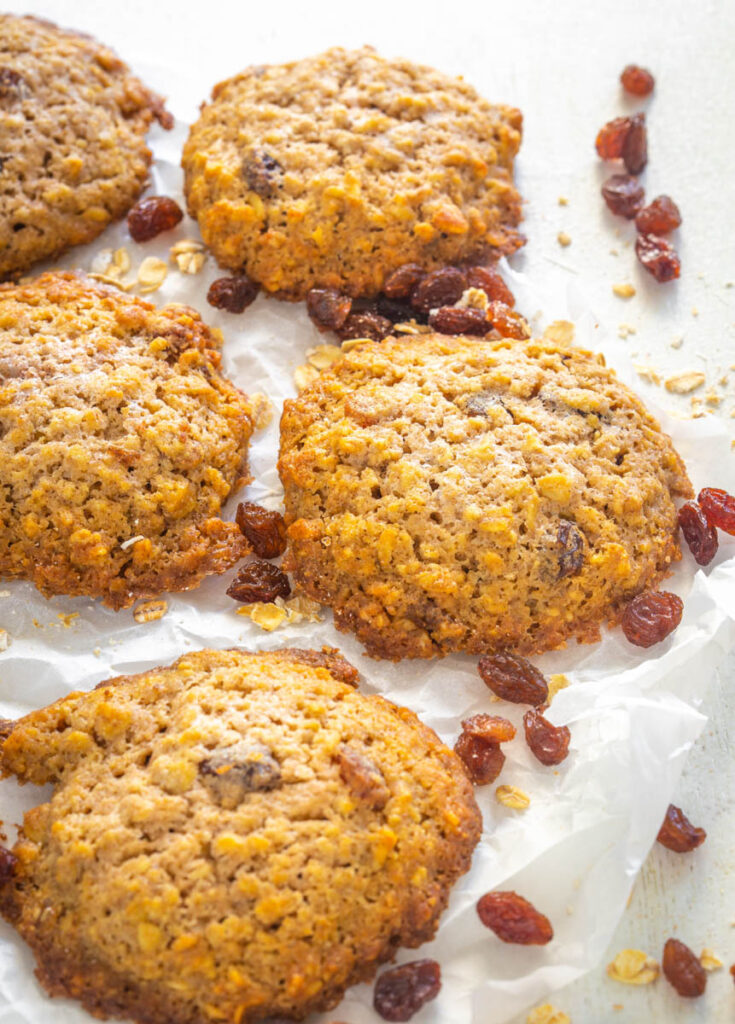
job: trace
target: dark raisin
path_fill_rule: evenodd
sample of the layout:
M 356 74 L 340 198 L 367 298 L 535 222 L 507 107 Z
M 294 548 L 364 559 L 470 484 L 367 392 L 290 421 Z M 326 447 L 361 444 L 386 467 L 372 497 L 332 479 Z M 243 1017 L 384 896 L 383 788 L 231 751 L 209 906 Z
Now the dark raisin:
M 671 851 L 678 853 L 690 852 L 699 846 L 705 841 L 707 834 L 704 829 L 693 826 L 682 810 L 671 803 L 667 810 L 665 818 L 657 837 L 657 841 Z
M 417 1011 L 426 1003 L 437 997 L 441 987 L 441 973 L 439 964 L 431 959 L 422 959 L 404 964 L 386 971 L 378 977 L 374 989 L 373 1006 L 377 1013 L 385 1020 L 393 1022 L 404 1022 L 410 1020 Z
M 543 764 L 548 766 L 560 764 L 568 756 L 571 733 L 567 726 L 555 727 L 536 708 L 524 713 L 524 726 L 526 741 L 532 753 Z
M 638 646 L 647 648 L 664 640 L 680 623 L 683 611 L 683 603 L 678 596 L 668 592 L 653 591 L 638 595 L 628 604 L 622 618 L 622 629 L 629 642 Z
M 615 174 L 608 178 L 601 187 L 601 193 L 608 207 L 613 214 L 630 219 L 634 218 L 643 204 L 644 198 L 644 190 L 635 177 L 623 174 Z
M 243 502 L 238 505 L 236 513 L 236 522 L 241 532 L 251 544 L 254 552 L 259 558 L 267 559 L 279 557 L 286 549 L 286 528 L 284 518 L 279 512 L 267 510 L 258 504 L 251 502 Z
M 283 171 L 281 164 L 266 152 L 262 150 L 256 150 L 243 161 L 243 176 L 248 188 L 263 198 L 271 197 L 277 189 L 279 178 Z
M 630 128 L 630 117 L 622 116 L 614 119 L 604 125 L 598 133 L 595 144 L 598 155 L 605 160 L 618 159 L 622 157 L 624 142 Z
M 259 290 L 259 285 L 250 279 L 245 273 L 234 276 L 224 277 L 215 280 L 210 286 L 207 296 L 208 304 L 235 314 L 241 314 L 255 299 Z
M 634 175 L 641 174 L 647 163 L 647 132 L 644 113 L 637 113 L 630 118 L 630 126 L 623 142 L 622 153 L 623 162 L 629 174 Z
M 460 308 L 453 306 L 443 306 L 438 309 L 432 311 L 429 317 L 429 325 L 440 333 L 450 335 L 459 335 L 482 336 L 490 332 L 492 325 L 488 320 L 484 311 L 472 308 Z
M 462 721 L 462 729 L 471 735 L 483 739 L 487 742 L 499 743 L 508 742 L 514 738 L 516 734 L 515 726 L 508 720 L 499 716 L 495 716 L 485 713 L 479 713 Z
M 726 491 L 719 488 L 705 488 L 700 491 L 697 501 L 704 511 L 710 523 L 727 533 L 735 536 L 735 498 Z
M 494 694 L 510 702 L 530 704 L 536 706 L 545 703 L 548 697 L 548 686 L 542 673 L 526 659 L 507 652 L 482 656 L 477 667 L 483 681 Z
M 383 289 L 386 296 L 392 299 L 409 298 L 426 275 L 426 271 L 416 263 L 410 263 L 402 266 L 389 275 L 384 284 Z
M 578 573 L 584 561 L 585 553 L 585 540 L 583 535 L 573 522 L 562 520 L 559 525 L 556 540 L 557 556 L 559 568 L 558 575 L 559 579 Z
M 308 314 L 312 321 L 321 329 L 337 330 L 343 326 L 351 310 L 352 304 L 351 298 L 340 293 L 335 289 L 314 288 L 307 293 L 306 300 Z
M 714 524 L 710 522 L 702 507 L 696 502 L 688 502 L 679 509 L 678 516 L 678 521 L 687 544 L 697 563 L 701 565 L 708 565 L 714 557 L 718 549 L 718 539 L 717 530 Z
M 654 77 L 648 70 L 640 66 L 631 64 L 626 66 L 621 74 L 620 79 L 625 91 L 633 95 L 640 97 L 646 97 L 654 90 Z
M 695 998 L 701 996 L 705 991 L 707 979 L 705 971 L 700 961 L 689 947 L 677 939 L 670 938 L 665 943 L 662 961 L 662 967 L 664 975 L 680 996 L 687 998 Z
M 378 295 L 375 301 L 375 312 L 388 319 L 393 323 L 408 322 L 415 319 L 419 322 L 425 322 L 426 318 L 424 314 L 419 314 L 412 308 L 408 302 L 397 299 L 392 299 L 384 295 Z
M 652 234 L 658 235 L 666 234 L 679 227 L 682 222 L 681 214 L 677 206 L 671 198 L 664 194 L 655 198 L 636 215 L 635 222 L 637 231 L 643 235 Z
M 369 312 L 352 312 L 346 319 L 342 327 L 337 330 L 338 337 L 342 340 L 358 338 L 369 338 L 375 341 L 380 341 L 391 334 L 393 326 L 391 321 L 377 313 Z
M 515 298 L 497 269 L 490 266 L 477 265 L 466 268 L 467 284 L 469 288 L 476 288 L 484 291 L 490 300 L 500 302 L 510 307 L 515 306 Z
M 143 199 L 134 205 L 127 215 L 127 223 L 130 234 L 134 241 L 139 242 L 149 241 L 161 233 L 172 229 L 180 223 L 183 217 L 183 212 L 177 203 L 169 197 L 163 196 L 154 196 Z
M 239 742 L 223 750 L 215 751 L 200 762 L 199 769 L 201 781 L 219 805 L 226 808 L 232 809 L 242 802 L 246 795 L 252 792 L 271 790 L 281 785 L 281 771 L 279 763 L 273 756 L 271 751 L 263 745 Z
M 291 591 L 289 580 L 285 573 L 278 567 L 268 562 L 257 560 L 248 563 L 239 569 L 233 581 L 226 591 L 227 595 L 242 603 L 271 602 L 277 597 L 287 598 Z
M 11 851 L 0 845 L 0 886 L 12 879 L 17 861 L 16 857 Z
M 336 758 L 339 768 L 340 776 L 354 796 L 370 808 L 376 810 L 382 809 L 388 801 L 391 794 L 379 769 L 364 755 L 346 745 L 342 745 L 337 752 Z
M 531 330 L 525 318 L 505 304 L 498 302 L 490 302 L 487 315 L 493 327 L 502 337 L 520 340 L 525 340 L 531 336 Z
M 664 283 L 679 277 L 680 273 L 680 259 L 670 242 L 661 236 L 653 235 L 639 235 L 636 240 L 635 249 L 637 257 L 646 270 L 654 276 L 657 281 Z
M 511 890 L 505 892 L 489 892 L 482 896 L 477 904 L 477 912 L 483 924 L 494 932 L 503 942 L 526 945 L 545 945 L 553 939 L 553 928 L 548 918 L 537 910 L 529 901 Z
M 505 756 L 498 743 L 488 741 L 467 731 L 462 731 L 453 749 L 460 759 L 471 782 L 476 785 L 486 785 L 494 781 L 499 775 L 505 762 Z
M 427 314 L 433 309 L 443 306 L 450 306 L 458 302 L 467 286 L 467 279 L 465 273 L 457 268 L 449 266 L 434 271 L 426 275 L 412 293 L 411 302 L 414 308 Z

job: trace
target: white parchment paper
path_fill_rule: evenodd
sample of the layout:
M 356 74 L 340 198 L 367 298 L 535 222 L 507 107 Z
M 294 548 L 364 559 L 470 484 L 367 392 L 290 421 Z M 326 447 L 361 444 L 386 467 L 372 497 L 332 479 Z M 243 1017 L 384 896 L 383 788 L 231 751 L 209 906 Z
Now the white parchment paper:
M 594 646 L 576 646 L 535 660 L 545 672 L 565 672 L 572 684 L 556 696 L 548 717 L 572 727 L 571 754 L 558 769 L 543 768 L 529 753 L 521 736 L 504 748 L 508 759 L 498 783 L 516 785 L 528 793 L 532 804 L 524 813 L 506 809 L 494 800 L 495 785 L 476 790 L 484 819 L 484 833 L 469 874 L 457 885 L 435 941 L 416 951 L 400 951 L 398 962 L 431 955 L 442 964 L 443 985 L 439 997 L 420 1012 L 421 1024 L 500 1024 L 599 964 L 668 805 L 688 751 L 706 721 L 697 709 L 722 656 L 735 645 L 735 541 L 721 536 L 720 552 L 712 565 L 701 571 L 687 551 L 667 586 L 685 598 L 684 620 L 673 636 L 648 652 L 631 647 L 616 630 Z M 130 610 L 116 613 L 86 599 L 44 599 L 27 583 L 0 584 L 0 626 L 10 635 L 10 645 L 0 656 L 0 715 L 12 718 L 116 674 L 140 671 L 172 661 L 187 650 L 238 645 L 253 649 L 333 644 L 361 669 L 363 692 L 378 692 L 412 708 L 450 744 L 456 738 L 460 719 L 481 710 L 498 710 L 476 672 L 476 659 L 456 656 L 432 662 L 389 664 L 365 658 L 353 638 L 334 631 L 328 611 L 320 624 L 301 622 L 267 634 L 239 614 L 225 592 L 230 577 L 211 578 L 192 594 L 169 597 L 169 612 L 159 621 L 137 625 Z M 280 487 L 275 467 L 280 406 L 295 391 L 292 375 L 311 346 L 332 340 L 317 333 L 300 306 L 261 297 L 241 317 L 219 312 L 206 305 L 206 288 L 220 273 L 210 258 L 199 276 L 183 275 L 170 262 L 168 279 L 151 300 L 189 303 L 225 333 L 224 369 L 243 390 L 265 392 L 277 408 L 272 424 L 256 436 L 250 453 L 254 483 L 226 508 L 229 516 L 242 496 L 280 508 Z M 73 1003 L 47 1000 L 34 978 L 32 956 L 8 926 L 0 925 L 0 1024 L 81 1023 L 91 1019 Z M 620 343 L 608 336 L 575 293 L 545 295 L 520 275 L 507 270 L 520 307 L 540 326 L 560 317 L 576 320 L 578 344 L 602 350 L 628 384 L 636 380 Z M 481 925 L 474 909 L 478 897 L 492 888 L 517 889 L 551 918 L 556 935 L 544 948 L 506 946 Z M 655 410 L 686 460 L 694 486 L 715 485 L 735 491 L 735 474 L 726 431 L 716 420 L 678 421 Z M 180 239 L 200 237 L 188 218 L 179 228 L 144 246 L 132 243 L 123 224 L 109 229 L 97 244 L 72 252 L 59 265 L 90 270 L 102 249 L 128 248 L 135 269 L 146 255 L 168 259 L 168 248 Z M 186 128 L 182 124 L 171 134 L 153 133 L 156 164 L 151 191 L 171 195 L 183 203 L 178 159 Z M 354 987 L 337 1010 L 316 1020 L 376 1024 L 370 985 Z M 47 792 L 8 781 L 0 785 L 0 815 L 10 826 Z M 504 704 L 502 710 L 520 728 L 523 709 Z

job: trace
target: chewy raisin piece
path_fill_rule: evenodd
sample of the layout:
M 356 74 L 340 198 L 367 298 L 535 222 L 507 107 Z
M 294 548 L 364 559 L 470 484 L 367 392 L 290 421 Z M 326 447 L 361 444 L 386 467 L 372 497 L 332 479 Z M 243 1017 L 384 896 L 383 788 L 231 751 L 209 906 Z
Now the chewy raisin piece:
M 506 892 L 490 892 L 481 897 L 477 904 L 477 912 L 483 924 L 494 932 L 503 942 L 526 945 L 546 945 L 553 937 L 553 928 L 548 918 L 537 910 L 529 901 L 511 890 Z
M 595 145 L 598 155 L 604 160 L 620 159 L 622 155 L 624 142 L 630 128 L 631 119 L 626 116 L 620 116 L 606 123 L 597 134 Z
M 482 336 L 490 332 L 493 328 L 484 311 L 472 308 L 460 308 L 453 306 L 443 306 L 429 314 L 429 325 L 440 333 L 448 335 L 459 335 Z
M 735 535 L 735 498 L 722 488 L 705 488 L 700 491 L 697 500 L 711 524 L 731 535 Z
M 523 721 L 526 740 L 531 751 L 542 764 L 549 766 L 560 764 L 568 755 L 571 735 L 569 728 L 565 726 L 557 727 L 550 722 L 535 708 L 525 713 Z
M 515 726 L 505 718 L 484 713 L 478 713 L 462 721 L 462 727 L 463 731 L 488 742 L 499 743 L 508 742 L 514 738 L 516 734 Z
M 641 174 L 647 163 L 647 132 L 644 113 L 637 113 L 630 118 L 630 126 L 623 142 L 622 151 L 622 158 L 627 171 L 632 175 Z
M 644 190 L 635 177 L 623 174 L 615 174 L 608 178 L 601 187 L 601 193 L 608 207 L 613 214 L 630 219 L 634 218 L 643 204 L 644 196 Z
M 410 1020 L 424 1004 L 436 998 L 441 988 L 441 973 L 439 964 L 431 959 L 420 959 L 388 970 L 379 976 L 375 985 L 373 999 L 373 1006 L 377 1013 L 385 1020 L 393 1022 L 404 1022 Z
M 467 267 L 467 287 L 483 290 L 490 301 L 498 301 L 510 307 L 516 305 L 514 296 L 498 271 L 495 267 L 479 265 Z
M 638 259 L 648 272 L 652 274 L 659 283 L 665 283 L 680 276 L 680 259 L 674 248 L 668 240 L 656 235 L 639 235 L 636 240 L 635 249 Z
M 718 549 L 718 537 L 716 527 L 710 522 L 701 506 L 696 502 L 688 502 L 679 509 L 678 516 L 678 522 L 690 551 L 699 565 L 707 565 L 712 561 Z
M 426 271 L 416 263 L 410 263 L 402 266 L 388 276 L 383 287 L 384 294 L 391 299 L 409 298 L 426 275 Z
M 458 268 L 449 266 L 434 271 L 426 275 L 413 292 L 411 298 L 412 307 L 427 315 L 431 310 L 444 306 L 450 306 L 458 302 L 467 286 L 467 279 L 465 273 Z
M 284 170 L 278 161 L 263 150 L 256 150 L 243 161 L 243 176 L 248 188 L 264 199 L 271 197 L 277 189 L 279 178 Z
M 370 808 L 376 810 L 382 809 L 388 801 L 391 794 L 379 769 L 364 755 L 346 745 L 342 745 L 337 752 L 336 758 L 339 768 L 340 776 L 354 796 Z
M 455 744 L 454 751 L 462 762 L 468 777 L 474 785 L 486 785 L 496 780 L 505 764 L 505 756 L 497 742 L 489 742 L 479 736 L 463 730 Z
M 646 97 L 653 91 L 655 82 L 652 74 L 646 69 L 637 65 L 632 64 L 626 66 L 620 76 L 621 83 L 625 91 L 633 95 L 640 97 Z
M 680 996 L 687 998 L 695 998 L 700 996 L 705 992 L 707 978 L 705 970 L 700 961 L 689 947 L 677 939 L 670 938 L 665 943 L 662 961 L 662 967 L 664 975 Z
M 667 810 L 665 818 L 657 836 L 657 841 L 668 849 L 677 853 L 684 853 L 692 851 L 705 841 L 707 834 L 704 829 L 693 826 L 681 809 L 670 803 Z
M 342 340 L 357 338 L 369 338 L 375 341 L 380 341 L 392 333 L 393 322 L 375 312 L 366 312 L 353 312 L 348 315 L 342 327 L 337 330 L 338 337 Z
M 236 513 L 236 522 L 241 532 L 250 543 L 255 554 L 260 558 L 266 559 L 275 558 L 284 553 L 286 546 L 286 528 L 284 518 L 279 512 L 267 510 L 258 504 L 251 502 L 243 502 L 238 505 Z
M 683 611 L 683 603 L 677 595 L 662 591 L 653 591 L 638 595 L 628 604 L 622 618 L 622 629 L 629 642 L 637 646 L 648 648 L 664 640 L 680 623 Z
M 531 336 L 531 330 L 525 318 L 505 304 L 500 302 L 491 302 L 486 315 L 495 330 L 503 337 L 518 340 L 525 340 Z
M 236 314 L 242 313 L 255 299 L 259 290 L 259 285 L 253 281 L 245 274 L 216 279 L 210 286 L 207 296 L 208 303 L 214 307 Z
M 585 540 L 583 535 L 574 523 L 567 520 L 562 520 L 558 527 L 556 543 L 558 564 L 559 564 L 558 579 L 578 573 L 584 561 L 585 549 Z
M 177 203 L 169 197 L 163 196 L 153 196 L 144 199 L 135 204 L 127 215 L 127 221 L 128 229 L 133 240 L 139 243 L 149 241 L 161 233 L 172 229 L 180 223 L 183 217 L 183 212 Z
M 350 297 L 340 293 L 335 289 L 328 288 L 324 289 L 314 288 L 308 292 L 306 298 L 307 312 L 312 321 L 321 329 L 337 330 L 343 326 L 352 308 L 352 301 Z
M 233 581 L 226 591 L 227 595 L 238 601 L 245 603 L 266 602 L 271 602 L 277 597 L 289 597 L 291 590 L 289 580 L 285 573 L 278 567 L 266 561 L 257 560 L 246 564 L 238 571 Z
M 496 654 L 481 656 L 478 665 L 478 671 L 485 685 L 499 697 L 513 703 L 523 703 L 537 706 L 545 703 L 548 697 L 548 686 L 542 673 L 525 658 L 504 652 Z
M 233 809 L 251 792 L 268 791 L 281 785 L 281 770 L 278 762 L 267 747 L 259 744 L 251 744 L 244 741 L 214 752 L 199 763 L 199 773 L 202 782 L 217 803 L 224 808 Z
M 642 234 L 666 234 L 680 226 L 682 222 L 681 214 L 677 206 L 671 198 L 664 194 L 655 198 L 636 215 L 635 222 L 637 231 Z

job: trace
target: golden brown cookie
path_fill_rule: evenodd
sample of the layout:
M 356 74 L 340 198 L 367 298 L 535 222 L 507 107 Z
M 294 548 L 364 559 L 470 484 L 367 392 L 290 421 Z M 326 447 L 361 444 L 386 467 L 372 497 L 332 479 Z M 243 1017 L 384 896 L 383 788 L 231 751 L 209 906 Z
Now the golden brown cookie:
M 110 222 L 126 214 L 145 185 L 151 155 L 144 141 L 147 130 L 154 117 L 166 128 L 173 123 L 160 98 L 149 91 L 111 51 L 87 36 L 64 30 L 38 18 L 0 15 L 0 280 L 41 260 L 55 257 L 71 246 L 92 241 Z
M 520 144 L 522 117 L 517 109 L 487 103 L 468 83 L 406 60 L 385 60 L 368 47 L 351 52 L 338 48 L 291 64 L 254 67 L 218 85 L 191 131 L 182 156 L 190 214 L 198 219 L 204 239 L 222 266 L 245 271 L 268 291 L 289 299 L 301 299 L 312 286 L 335 287 L 354 296 L 378 293 L 387 275 L 401 265 L 415 260 L 428 270 L 454 262 L 511 252 L 524 242 L 516 230 L 521 214 L 520 199 L 512 181 L 513 160 Z
M 388 658 L 429 657 L 454 651 L 538 653 L 562 646 L 571 637 L 588 643 L 600 638 L 600 624 L 617 622 L 628 600 L 666 575 L 680 554 L 674 498 L 693 493 L 682 460 L 636 396 L 592 353 L 543 340 L 530 342 L 425 335 L 358 345 L 285 406 L 281 424 L 280 474 L 284 485 L 290 549 L 286 563 L 308 595 L 332 607 L 339 629 L 353 631 L 373 655 Z
M 41 982 L 51 995 L 75 997 L 94 1015 L 131 1018 L 144 1024 L 246 1024 L 272 1015 L 292 1019 L 336 1005 L 347 986 L 371 978 L 380 962 L 392 958 L 399 946 L 416 946 L 432 937 L 454 881 L 467 870 L 482 824 L 470 784 L 457 757 L 411 712 L 376 696 L 364 696 L 342 680 L 354 672 L 336 653 L 204 651 L 183 656 L 172 667 L 108 681 L 91 693 L 76 693 L 18 721 L 2 749 L 2 770 L 21 780 L 55 785 L 52 799 L 27 813 L 14 852 L 0 851 L 0 909 L 34 950 Z
M 0 577 L 31 579 L 44 595 L 63 594 L 102 597 L 109 606 L 122 609 L 139 597 L 192 588 L 208 573 L 224 572 L 251 549 L 235 524 L 220 520 L 222 504 L 246 478 L 246 454 L 255 416 L 252 402 L 219 373 L 221 335 L 203 324 L 194 310 L 177 304 L 160 308 L 72 273 L 48 273 L 27 284 L 0 286 Z

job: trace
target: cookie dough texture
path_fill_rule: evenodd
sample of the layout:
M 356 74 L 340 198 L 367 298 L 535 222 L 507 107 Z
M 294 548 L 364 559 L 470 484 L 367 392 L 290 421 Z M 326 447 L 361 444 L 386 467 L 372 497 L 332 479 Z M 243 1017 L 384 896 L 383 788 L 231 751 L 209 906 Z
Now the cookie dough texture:
M 513 160 L 520 144 L 522 118 L 518 109 L 486 103 L 468 83 L 405 60 L 386 60 L 367 47 L 356 51 L 334 48 L 318 56 L 284 65 L 253 67 L 216 87 L 191 131 L 182 156 L 189 210 L 198 219 L 203 238 L 223 267 L 244 270 L 268 291 L 297 300 L 314 286 L 334 287 L 356 296 L 380 291 L 385 277 L 399 265 L 415 260 L 428 269 L 463 260 L 512 252 L 524 241 L 515 229 L 520 219 L 520 198 L 512 182 Z
M 545 341 L 513 342 L 425 335 L 357 346 L 284 407 L 280 467 L 285 493 L 289 543 L 288 566 L 310 596 L 333 607 L 338 628 L 355 632 L 371 654 L 385 658 L 428 657 L 453 651 L 538 653 L 561 646 L 571 637 L 588 643 L 600 638 L 600 623 L 617 623 L 629 598 L 661 581 L 679 555 L 675 498 L 693 493 L 684 467 L 667 436 L 598 355 Z
M 145 143 L 146 130 L 155 117 L 167 128 L 173 123 L 160 98 L 148 90 L 110 50 L 86 36 L 66 31 L 37 18 L 0 15 L 0 278 L 25 269 L 40 260 L 56 257 L 70 246 L 92 241 L 110 222 L 125 215 L 145 185 L 151 155 Z
M 202 323 L 194 309 L 176 305 L 156 307 L 114 289 L 68 273 L 49 273 L 26 284 L 0 286 L 0 578 L 31 579 L 45 596 L 60 594 L 100 597 L 113 608 L 125 607 L 140 597 L 195 587 L 205 574 L 223 572 L 251 550 L 235 524 L 220 520 L 222 503 L 246 478 L 245 456 L 255 417 L 251 401 L 219 373 L 221 336 Z
M 299 1018 L 337 1003 L 347 985 L 365 980 L 402 945 L 415 946 L 432 937 L 452 883 L 466 870 L 480 831 L 480 815 L 459 761 L 412 712 L 354 690 L 356 671 L 336 654 L 290 650 L 261 654 L 207 650 L 185 656 L 171 667 L 109 681 L 89 694 L 76 693 L 17 722 L 2 750 L 2 769 L 24 781 L 56 786 L 51 800 L 28 813 L 0 894 L 0 909 L 35 951 L 40 981 L 51 995 L 76 997 L 95 1015 L 128 1017 L 146 1024 L 247 1023 L 269 1017 Z

